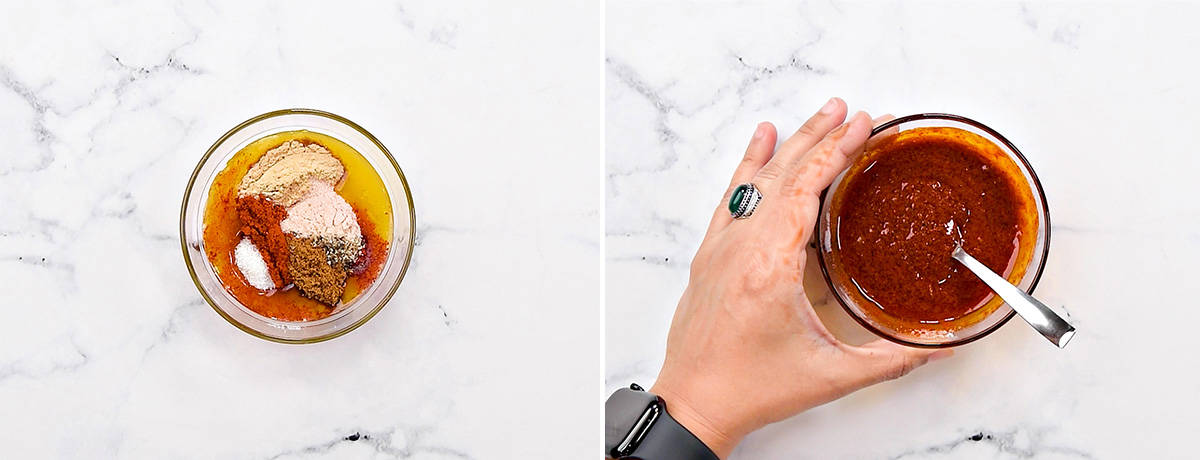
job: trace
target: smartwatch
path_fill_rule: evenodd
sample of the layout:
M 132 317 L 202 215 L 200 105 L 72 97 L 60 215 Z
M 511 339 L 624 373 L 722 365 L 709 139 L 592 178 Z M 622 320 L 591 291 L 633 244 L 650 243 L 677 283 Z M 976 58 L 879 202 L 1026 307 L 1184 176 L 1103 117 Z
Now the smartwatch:
M 703 442 L 671 417 L 662 398 L 646 391 L 636 383 L 627 388 L 620 388 L 608 398 L 605 405 L 605 458 L 622 459 L 635 458 L 645 460 L 721 460 Z

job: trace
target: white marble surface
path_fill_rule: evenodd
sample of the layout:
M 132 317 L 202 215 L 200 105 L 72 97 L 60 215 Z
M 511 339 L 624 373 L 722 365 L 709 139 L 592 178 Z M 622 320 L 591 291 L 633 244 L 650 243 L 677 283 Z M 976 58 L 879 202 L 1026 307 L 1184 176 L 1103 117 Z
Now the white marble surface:
M 498 3 L 385 2 L 320 2 L 8 2 L 0 10 L 0 270 L 0 306 L 6 323 L 0 340 L 0 458 L 411 458 L 418 459 L 585 458 L 598 450 L 600 421 L 602 292 L 602 4 L 545 0 L 518 9 Z M 350 118 L 375 133 L 393 152 L 412 184 L 418 216 L 417 249 L 407 278 L 387 308 L 362 328 L 328 343 L 286 347 L 254 338 L 227 324 L 202 300 L 184 268 L 178 237 L 179 207 L 186 181 L 207 146 L 233 125 L 264 111 L 297 106 L 324 109 Z
M 1051 252 L 1038 296 L 1070 310 L 1081 331 L 1066 350 L 1057 350 L 1016 319 L 984 340 L 960 348 L 957 357 L 921 368 L 902 380 L 879 385 L 754 433 L 735 451 L 734 459 L 1149 458 L 1196 458 L 1190 444 L 1200 423 L 1200 375 L 1191 332 L 1200 321 L 1194 294 L 1200 249 L 1199 158 L 1192 129 L 1199 123 L 1200 68 L 1191 56 L 1200 40 L 1200 5 L 1142 3 L 1124 6 L 894 2 L 808 2 L 695 4 L 612 1 L 607 5 L 606 46 L 607 180 L 606 189 L 607 389 L 635 381 L 650 385 L 660 365 L 671 313 L 686 282 L 687 266 L 713 209 L 758 120 L 770 120 L 788 134 L 832 94 L 874 114 L 942 111 L 972 116 L 1005 134 L 1025 152 L 1044 182 L 1053 220 Z M 813 301 L 836 333 L 855 342 L 869 335 L 833 305 L 818 274 L 806 280 Z

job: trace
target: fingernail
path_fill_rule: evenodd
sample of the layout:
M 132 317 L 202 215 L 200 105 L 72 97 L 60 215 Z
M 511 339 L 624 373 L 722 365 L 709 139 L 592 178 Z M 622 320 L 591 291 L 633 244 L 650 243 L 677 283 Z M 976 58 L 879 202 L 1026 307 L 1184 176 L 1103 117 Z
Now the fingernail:
M 766 127 L 766 122 L 760 122 L 756 127 L 756 129 L 753 134 L 752 139 L 759 139 L 765 135 Z
M 837 107 L 837 98 L 835 97 L 829 99 L 827 103 L 821 108 L 820 113 L 826 115 L 833 113 Z
M 940 350 L 930 355 L 929 362 L 932 362 L 944 359 L 953 356 L 954 351 L 950 349 L 943 349 L 945 350 Z

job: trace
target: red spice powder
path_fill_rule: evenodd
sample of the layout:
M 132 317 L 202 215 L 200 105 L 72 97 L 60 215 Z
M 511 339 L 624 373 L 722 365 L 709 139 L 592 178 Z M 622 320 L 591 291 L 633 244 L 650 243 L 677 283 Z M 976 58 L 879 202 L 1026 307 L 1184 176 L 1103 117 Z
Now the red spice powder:
M 387 259 L 389 248 L 388 242 L 381 238 L 376 230 L 375 225 L 371 220 L 363 216 L 367 215 L 356 207 L 354 210 L 364 238 L 364 251 L 350 271 L 361 286 L 368 286 L 372 284 L 381 270 L 383 264 Z
M 287 217 L 287 210 L 258 195 L 250 195 L 237 198 L 237 211 L 242 233 L 251 239 L 262 255 L 267 266 L 269 274 L 277 287 L 285 286 L 292 282 L 288 268 L 289 258 L 289 251 L 286 237 L 280 226 L 280 221 Z

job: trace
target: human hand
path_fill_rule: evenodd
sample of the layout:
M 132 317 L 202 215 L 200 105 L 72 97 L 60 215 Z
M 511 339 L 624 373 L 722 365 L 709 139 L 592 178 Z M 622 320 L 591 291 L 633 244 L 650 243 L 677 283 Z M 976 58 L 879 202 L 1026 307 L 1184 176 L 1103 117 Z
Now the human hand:
M 754 430 L 878 382 L 897 378 L 932 359 L 951 355 L 950 349 L 938 351 L 905 347 L 882 339 L 858 347 L 839 342 L 820 322 L 804 292 L 802 280 L 806 262 L 805 247 L 810 240 L 818 214 L 820 193 L 862 152 L 873 123 L 866 113 L 858 112 L 845 123 L 848 108 L 842 100 L 834 97 L 776 150 L 777 131 L 770 123 L 759 124 L 722 202 L 716 210 L 704 239 L 692 263 L 689 284 L 679 303 L 668 336 L 666 358 L 652 392 L 662 397 L 671 415 L 724 459 L 744 436 Z M 736 185 L 751 182 L 762 192 L 763 200 L 749 219 L 733 221 L 725 205 Z

